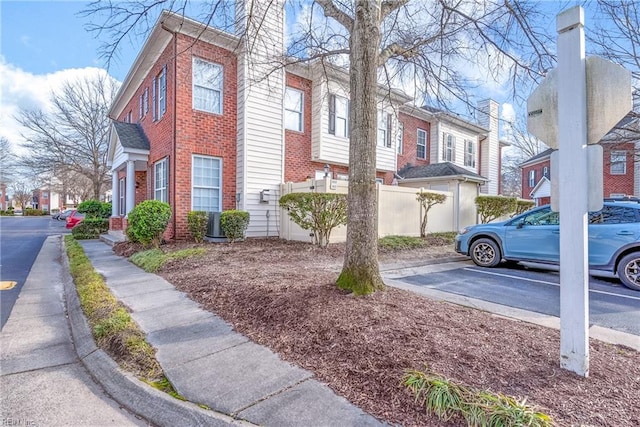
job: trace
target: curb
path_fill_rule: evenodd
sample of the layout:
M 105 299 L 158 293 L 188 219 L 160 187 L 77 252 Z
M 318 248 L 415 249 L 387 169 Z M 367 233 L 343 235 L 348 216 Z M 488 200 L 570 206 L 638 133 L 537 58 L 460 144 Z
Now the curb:
M 170 396 L 145 384 L 132 375 L 122 370 L 110 356 L 102 350 L 98 348 L 94 340 L 88 323 L 81 308 L 78 295 L 69 272 L 69 261 L 65 251 L 61 256 L 63 265 L 62 279 L 64 290 L 67 315 L 75 350 L 80 361 L 92 377 L 105 391 L 114 400 L 130 411 L 159 426 L 178 425 L 201 426 L 226 426 L 230 425 L 253 426 L 254 424 L 244 421 L 235 419 L 225 414 L 203 409 L 193 403 L 181 401 Z M 65 250 L 64 242 L 61 238 L 61 250 Z

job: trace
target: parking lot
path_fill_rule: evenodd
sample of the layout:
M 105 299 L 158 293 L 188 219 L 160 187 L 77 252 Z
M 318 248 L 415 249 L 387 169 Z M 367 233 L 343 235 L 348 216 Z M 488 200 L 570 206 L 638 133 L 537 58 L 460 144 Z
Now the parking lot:
M 478 267 L 469 261 L 464 261 L 386 272 L 385 277 L 393 279 L 406 285 L 414 290 L 431 290 L 456 295 L 465 299 L 470 298 L 550 316 L 560 317 L 560 288 L 558 272 L 530 266 L 517 265 L 513 267 L 484 268 Z M 640 336 L 640 292 L 623 287 L 617 279 L 590 276 L 589 285 L 590 312 L 588 317 L 591 324 Z

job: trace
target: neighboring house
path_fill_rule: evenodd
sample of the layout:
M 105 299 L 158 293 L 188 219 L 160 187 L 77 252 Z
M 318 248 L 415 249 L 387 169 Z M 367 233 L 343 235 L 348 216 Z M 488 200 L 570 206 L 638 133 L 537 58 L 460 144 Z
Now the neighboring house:
M 146 198 L 160 200 L 171 204 L 173 215 L 165 235 L 168 240 L 188 238 L 187 213 L 193 210 L 212 212 L 234 209 L 247 210 L 251 216 L 247 237 L 279 236 L 279 211 L 278 203 L 280 184 L 316 178 L 348 179 L 349 135 L 348 72 L 319 62 L 275 68 L 272 63 L 284 49 L 284 11 L 271 7 L 259 33 L 247 30 L 254 49 L 247 52 L 241 38 L 172 13 L 163 12 L 125 79 L 110 110 L 112 121 L 107 162 L 112 172 L 112 230 L 125 230 L 128 212 Z M 473 193 L 499 194 L 500 148 L 497 125 L 498 109 L 494 101 L 482 102 L 483 124 L 479 125 L 437 110 L 409 106 L 410 98 L 400 92 L 381 89 L 378 115 L 377 178 L 381 183 L 454 190 L 457 185 L 471 186 Z M 238 2 L 237 9 L 242 17 L 245 2 Z M 428 168 L 438 164 L 451 165 L 441 170 Z M 264 10 L 252 10 L 252 14 L 261 14 Z
M 617 142 L 606 138 L 600 143 L 603 147 L 603 198 L 615 197 L 634 196 L 640 195 L 640 170 L 635 158 L 639 148 L 640 142 Z M 551 172 L 550 157 L 553 150 L 548 149 L 532 157 L 519 165 L 522 173 L 522 198 L 534 200 L 537 206 L 550 203 L 551 191 Z

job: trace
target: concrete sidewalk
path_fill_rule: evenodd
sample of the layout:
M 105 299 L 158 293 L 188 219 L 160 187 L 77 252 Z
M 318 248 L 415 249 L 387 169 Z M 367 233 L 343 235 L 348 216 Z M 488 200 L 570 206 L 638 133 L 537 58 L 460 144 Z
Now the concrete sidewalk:
M 186 421 L 155 419 L 148 408 L 130 405 L 129 397 L 121 403 L 137 413 L 160 425 L 178 424 L 187 425 L 217 425 L 237 423 L 271 426 L 375 426 L 383 424 L 335 393 L 325 385 L 314 379 L 312 373 L 283 361 L 267 348 L 256 344 L 236 332 L 220 318 L 202 309 L 198 305 L 159 276 L 145 272 L 122 257 L 116 256 L 109 245 L 97 240 L 79 241 L 96 270 L 103 275 L 113 294 L 131 310 L 132 317 L 146 334 L 148 342 L 157 349 L 156 356 L 166 375 L 179 393 L 194 403 L 207 405 L 211 411 L 203 410 L 193 404 L 187 404 L 191 413 L 185 413 Z M 80 357 L 88 363 L 90 372 L 101 368 L 90 359 L 96 350 L 82 350 L 82 344 L 78 343 Z M 175 410 L 155 402 L 156 410 L 169 411 Z M 77 336 L 78 340 L 85 342 L 91 337 Z M 70 316 L 73 324 L 80 320 Z M 117 386 L 112 393 L 117 399 Z M 141 402 L 147 406 L 155 404 L 148 402 Z

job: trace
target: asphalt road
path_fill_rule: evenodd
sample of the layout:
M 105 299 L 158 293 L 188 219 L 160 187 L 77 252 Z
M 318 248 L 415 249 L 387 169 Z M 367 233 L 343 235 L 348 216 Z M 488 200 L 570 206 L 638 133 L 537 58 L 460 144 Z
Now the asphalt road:
M 444 271 L 435 270 L 431 272 L 395 278 L 397 280 L 414 285 L 427 287 L 441 291 L 558 317 L 560 313 L 560 293 L 559 276 L 558 272 L 520 266 L 493 268 L 480 268 L 469 262 L 461 264 L 456 264 L 456 268 Z M 589 320 L 592 324 L 640 336 L 640 292 L 623 287 L 616 279 L 590 277 L 589 289 L 590 307 Z
M 4 327 L 34 262 L 47 236 L 52 235 L 70 233 L 66 230 L 64 221 L 52 220 L 50 216 L 37 217 L 9 216 L 0 216 L 0 281 L 8 281 L 17 282 L 13 289 L 0 290 L 0 330 Z

